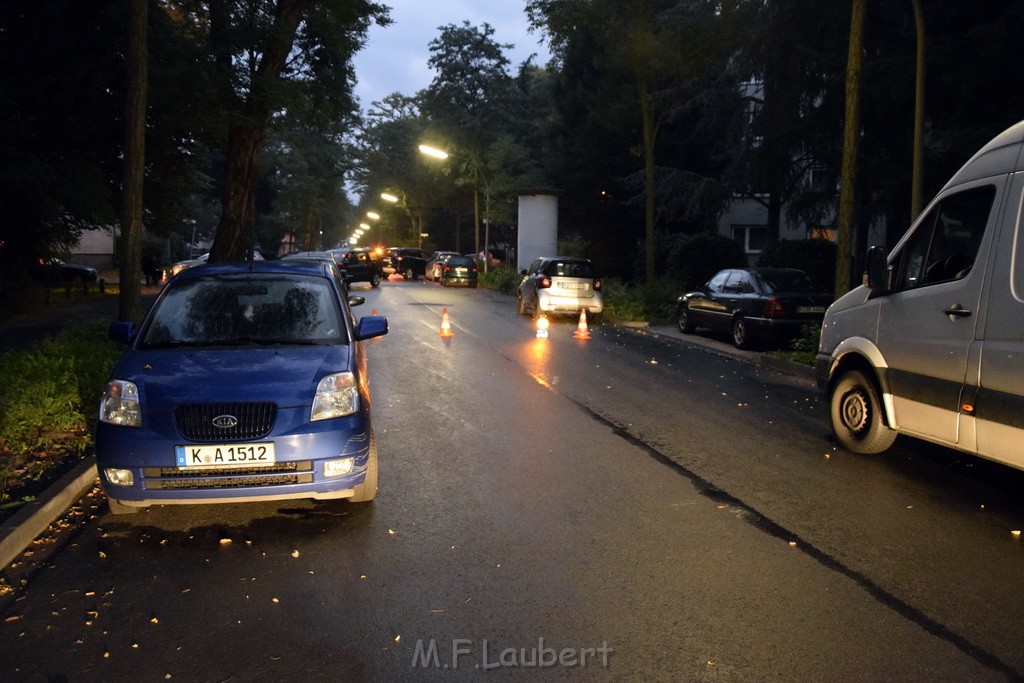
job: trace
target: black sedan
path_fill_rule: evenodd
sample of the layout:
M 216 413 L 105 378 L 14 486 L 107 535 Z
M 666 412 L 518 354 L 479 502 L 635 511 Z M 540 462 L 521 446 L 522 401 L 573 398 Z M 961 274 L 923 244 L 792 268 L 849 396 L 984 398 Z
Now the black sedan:
M 820 324 L 827 308 L 833 300 L 833 296 L 814 286 L 807 274 L 797 269 L 770 268 L 725 269 L 716 274 L 701 290 L 685 294 L 678 299 L 677 315 L 680 332 L 691 333 L 698 327 L 730 332 L 733 344 L 738 348 L 748 348 L 757 340 L 788 340 L 798 337 L 805 324 Z
M 30 271 L 33 277 L 46 284 L 72 283 L 78 281 L 85 283 L 92 283 L 97 281 L 98 277 L 97 270 L 93 267 L 66 262 L 58 258 L 52 257 L 44 259 L 39 259 Z
M 478 267 L 474 259 L 456 254 L 447 258 L 440 270 L 438 280 L 442 286 L 459 286 L 476 287 L 478 283 Z

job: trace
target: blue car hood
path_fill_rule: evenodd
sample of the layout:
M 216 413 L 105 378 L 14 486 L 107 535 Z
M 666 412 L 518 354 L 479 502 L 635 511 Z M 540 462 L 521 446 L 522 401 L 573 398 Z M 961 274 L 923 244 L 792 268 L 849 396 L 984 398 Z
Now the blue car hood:
M 320 379 L 330 373 L 353 371 L 353 347 L 349 345 L 325 345 L 321 346 L 287 346 L 268 348 L 248 348 L 179 350 L 131 350 L 121 359 L 113 377 L 136 382 L 145 405 L 170 407 L 182 403 L 233 401 L 273 401 L 280 407 L 310 405 Z

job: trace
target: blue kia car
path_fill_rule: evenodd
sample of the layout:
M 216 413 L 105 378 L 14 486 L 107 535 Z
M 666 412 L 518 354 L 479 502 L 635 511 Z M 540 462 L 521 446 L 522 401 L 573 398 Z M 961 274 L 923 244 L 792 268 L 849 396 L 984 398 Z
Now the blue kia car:
M 153 504 L 231 502 L 309 498 L 370 502 L 377 490 L 377 449 L 372 430 L 365 350 L 362 341 L 388 333 L 386 317 L 368 316 L 355 321 L 350 307 L 364 302 L 362 297 L 350 297 L 338 268 L 331 263 L 308 261 L 258 261 L 202 265 L 184 270 L 167 284 L 142 324 L 113 323 L 109 337 L 128 346 L 105 389 L 96 430 L 96 455 L 100 478 L 113 513 L 128 513 Z

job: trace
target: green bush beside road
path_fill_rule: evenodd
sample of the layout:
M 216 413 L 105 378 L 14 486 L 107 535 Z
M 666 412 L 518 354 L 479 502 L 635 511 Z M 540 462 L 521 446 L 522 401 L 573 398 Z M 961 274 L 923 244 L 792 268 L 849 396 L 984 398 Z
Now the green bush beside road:
M 122 349 L 105 337 L 105 325 L 96 323 L 71 328 L 29 349 L 8 352 L 0 355 L 0 383 L 6 388 L 0 395 L 0 507 L 7 505 L 31 482 L 40 480 L 52 463 L 81 458 L 92 443 L 92 432 L 103 387 Z

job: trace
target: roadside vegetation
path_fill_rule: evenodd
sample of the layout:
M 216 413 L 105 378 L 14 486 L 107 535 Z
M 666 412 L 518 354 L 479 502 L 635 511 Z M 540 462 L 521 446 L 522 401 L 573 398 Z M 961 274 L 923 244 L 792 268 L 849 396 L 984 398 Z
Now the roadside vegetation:
M 92 435 L 98 403 L 106 380 L 120 352 L 120 348 L 106 338 L 104 324 L 92 323 L 71 328 L 27 350 L 11 351 L 0 355 L 0 383 L 6 388 L 0 395 L 0 518 L 8 516 L 22 505 L 32 500 L 46 486 L 87 455 L 92 445 Z

